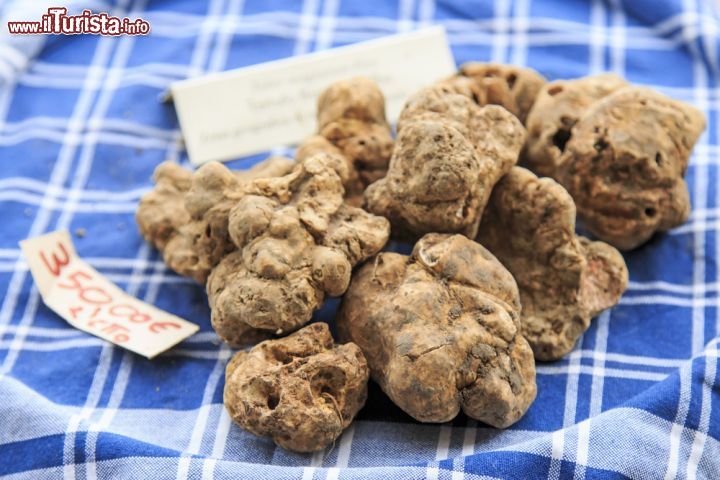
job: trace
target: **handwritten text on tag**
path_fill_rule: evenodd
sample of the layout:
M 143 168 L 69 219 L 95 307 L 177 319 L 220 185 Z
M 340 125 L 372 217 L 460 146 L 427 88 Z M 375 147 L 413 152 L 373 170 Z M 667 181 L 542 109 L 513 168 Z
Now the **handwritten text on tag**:
M 58 231 L 20 242 L 21 247 L 39 291 L 46 305 L 75 327 L 104 339 L 148 358 L 152 358 L 198 331 L 198 326 L 143 302 L 129 295 L 108 280 L 78 256 L 68 232 Z

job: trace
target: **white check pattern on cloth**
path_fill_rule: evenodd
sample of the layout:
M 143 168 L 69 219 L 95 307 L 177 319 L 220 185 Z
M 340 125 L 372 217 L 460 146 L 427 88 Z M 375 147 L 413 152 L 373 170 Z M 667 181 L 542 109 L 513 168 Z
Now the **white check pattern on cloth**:
M 720 191 L 718 187 L 720 127 L 720 6 L 703 0 L 494 0 L 474 2 L 415 0 L 354 2 L 335 0 L 275 1 L 272 8 L 259 0 L 120 0 L 85 3 L 114 15 L 146 18 L 152 27 L 150 37 L 47 37 L 36 58 L 27 58 L 13 44 L 0 43 L 0 202 L 4 225 L 0 246 L 0 419 L 0 474 L 12 478 L 290 478 L 294 479 L 377 478 L 720 478 L 720 380 L 718 372 L 720 321 Z M 168 271 L 156 252 L 142 241 L 132 220 L 138 199 L 149 188 L 152 169 L 165 158 L 188 164 L 172 108 L 157 101 L 172 81 L 411 30 L 432 24 L 445 25 L 458 63 L 472 60 L 505 62 L 531 66 L 552 79 L 612 71 L 701 108 L 708 118 L 708 128 L 696 147 L 687 176 L 694 210 L 688 223 L 626 255 L 632 279 L 620 305 L 598 317 L 565 360 L 538 365 L 538 399 L 521 421 L 502 432 L 461 416 L 444 426 L 414 423 L 372 385 L 368 405 L 332 448 L 309 456 L 287 452 L 234 426 L 222 406 L 223 368 L 232 353 L 211 331 L 203 288 Z M 76 242 L 79 253 L 101 272 L 130 293 L 201 325 L 201 332 L 151 362 L 71 328 L 43 305 L 16 242 L 59 228 L 87 230 Z M 332 301 L 315 318 L 331 322 L 338 301 Z M 247 167 L 263 156 L 233 161 L 233 167 Z M 272 153 L 292 153 L 280 144 Z M 11 11 L 12 2 L 0 6 L 1 12 Z

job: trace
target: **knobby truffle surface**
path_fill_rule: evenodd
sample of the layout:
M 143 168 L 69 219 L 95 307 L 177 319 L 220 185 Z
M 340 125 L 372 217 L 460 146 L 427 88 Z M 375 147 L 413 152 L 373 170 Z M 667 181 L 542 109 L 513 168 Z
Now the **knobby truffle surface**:
M 347 167 L 342 159 L 329 155 L 319 154 L 297 165 L 291 173 L 283 177 L 254 180 L 248 184 L 229 212 L 228 235 L 236 249 L 223 258 L 208 278 L 207 287 L 213 327 L 221 338 L 232 345 L 242 345 L 259 333 L 280 335 L 299 328 L 310 320 L 314 310 L 322 305 L 325 295 L 336 296 L 343 294 L 348 286 L 353 266 L 379 252 L 388 240 L 390 226 L 387 220 L 343 203 L 342 175 L 336 173 Z
M 512 113 L 524 124 L 528 112 L 535 101 L 536 96 L 547 80 L 533 69 L 493 63 L 468 62 L 462 65 L 457 76 L 450 79 L 451 83 L 462 77 L 471 80 L 470 86 L 473 99 L 478 105 L 500 105 Z
M 393 235 L 416 236 L 431 232 L 461 233 L 474 237 L 484 208 L 493 186 L 516 162 L 525 137 L 524 129 L 518 120 L 504 108 L 492 104 L 481 108 L 462 92 L 463 87 L 442 82 L 417 93 L 408 100 L 398 121 L 398 137 L 386 176 L 369 186 L 365 192 L 365 202 L 369 211 L 387 217 L 393 225 Z
M 385 99 L 377 84 L 373 80 L 363 77 L 356 77 L 351 79 L 335 82 L 322 92 L 317 103 L 318 134 L 306 139 L 297 149 L 296 160 L 301 162 L 317 153 L 323 152 L 342 156 L 350 166 L 348 177 L 343 179 L 347 202 L 357 206 L 362 202 L 362 193 L 367 185 L 384 176 L 392 152 L 393 142 L 391 131 L 385 115 Z
M 314 323 L 285 338 L 265 341 L 246 351 L 238 352 L 227 365 L 224 398 L 225 407 L 232 419 L 241 427 L 257 435 L 270 437 L 281 447 L 298 452 L 310 452 L 320 450 L 332 444 L 350 423 L 366 401 L 369 374 L 366 360 L 358 347 L 351 343 L 335 345 L 326 323 Z
M 483 246 L 461 235 L 427 234 L 417 243 L 410 257 L 394 253 L 381 253 L 357 271 L 345 296 L 337 319 L 341 340 L 355 342 L 365 354 L 372 377 L 395 403 L 407 413 L 422 422 L 445 422 L 455 417 L 461 409 L 469 416 L 496 427 L 505 427 L 515 422 L 524 414 L 536 396 L 535 369 L 532 351 L 520 331 L 520 302 L 515 279 Z
M 579 217 L 585 227 L 595 236 L 621 249 L 632 249 L 645 242 L 656 232 L 666 231 L 686 221 L 690 211 L 689 194 L 684 179 L 692 147 L 705 127 L 705 119 L 701 112 L 689 105 L 666 97 L 647 88 L 627 87 L 618 90 L 594 103 L 572 129 L 572 135 L 560 160 L 555 176 L 575 200 Z
M 365 187 L 365 183 L 361 179 L 358 171 L 340 149 L 332 143 L 324 136 L 317 134 L 305 139 L 298 147 L 296 151 L 295 158 L 299 164 L 318 154 L 326 154 L 331 155 L 341 160 L 346 166 L 339 172 L 345 192 L 345 202 L 353 206 L 360 206 Z
M 241 192 L 245 184 L 257 178 L 285 175 L 292 169 L 294 162 L 283 157 L 271 157 L 248 170 L 240 171 L 231 171 L 217 162 L 210 162 L 193 173 L 172 162 L 164 162 L 157 167 L 154 176 L 156 187 L 142 197 L 135 217 L 143 237 L 162 252 L 165 261 L 171 269 L 183 275 L 191 277 L 203 284 L 211 270 L 228 251 L 234 250 L 227 234 L 227 216 L 232 203 L 231 197 Z
M 575 234 L 575 207 L 572 199 L 562 186 L 550 178 L 537 178 L 531 171 L 515 166 L 495 187 L 479 229 L 478 241 L 492 252 L 514 277 L 518 284 L 522 306 L 522 331 L 538 360 L 557 360 L 570 351 L 578 338 L 588 327 L 593 316 L 616 304 L 627 286 L 628 274 L 624 260 L 617 250 L 602 242 L 593 242 Z
M 144 194 L 140 201 L 136 215 L 136 219 L 139 229 L 145 240 L 162 252 L 171 238 L 177 234 L 179 228 L 190 221 L 190 217 L 184 205 L 184 197 L 191 185 L 192 172 L 181 167 L 175 163 L 167 161 L 157 166 L 153 174 L 154 189 Z
M 593 103 L 621 88 L 628 86 L 626 81 L 614 74 L 606 73 L 578 79 L 553 81 L 544 85 L 537 95 L 535 102 L 527 117 L 528 138 L 521 158 L 522 164 L 539 175 L 553 177 L 565 147 L 572 134 L 572 129 L 579 119 Z

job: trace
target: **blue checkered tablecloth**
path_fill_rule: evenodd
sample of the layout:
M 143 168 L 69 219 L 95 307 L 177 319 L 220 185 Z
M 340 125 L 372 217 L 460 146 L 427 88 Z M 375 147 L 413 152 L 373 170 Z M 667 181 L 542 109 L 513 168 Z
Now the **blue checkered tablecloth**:
M 402 0 L 398 2 L 337 0 L 168 0 L 68 1 L 67 6 L 148 19 L 153 29 L 149 37 L 8 37 L 5 24 L 18 10 L 46 6 L 44 1 L 0 1 L 0 171 L 0 474 L 12 478 L 208 478 L 272 479 L 649 478 L 720 478 L 720 270 L 720 136 L 720 5 L 714 0 Z M 700 107 L 707 115 L 709 125 L 694 151 L 687 176 L 694 210 L 689 222 L 626 256 L 630 272 L 629 289 L 617 307 L 599 316 L 565 360 L 538 365 L 538 397 L 524 418 L 506 431 L 494 430 L 461 415 L 448 425 L 423 425 L 411 420 L 372 385 L 367 405 L 333 448 L 310 456 L 288 452 L 233 426 L 222 406 L 225 363 L 232 353 L 212 332 L 203 288 L 168 271 L 155 251 L 142 241 L 132 218 L 139 198 L 149 187 L 153 168 L 165 158 L 187 163 L 173 109 L 157 100 L 171 82 L 206 72 L 234 68 L 415 29 L 430 24 L 445 25 L 457 61 L 486 60 L 532 66 L 550 79 L 581 76 L 608 70 Z M 152 362 L 73 329 L 42 304 L 17 244 L 19 240 L 57 229 L 85 230 L 75 241 L 80 254 L 112 281 L 144 300 L 201 325 L 201 332 Z M 333 299 L 316 317 L 331 322 L 338 301 Z M 233 167 L 247 167 L 263 156 L 234 161 Z

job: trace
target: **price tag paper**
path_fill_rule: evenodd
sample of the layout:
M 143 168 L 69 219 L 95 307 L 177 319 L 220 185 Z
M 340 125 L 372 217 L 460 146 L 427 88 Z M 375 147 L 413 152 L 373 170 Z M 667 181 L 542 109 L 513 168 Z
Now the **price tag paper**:
M 297 143 L 314 132 L 316 128 L 316 104 L 319 94 L 332 82 L 357 76 L 367 76 L 377 81 L 386 98 L 388 120 L 395 122 L 407 98 L 421 88 L 455 73 L 456 67 L 444 29 L 437 26 L 412 32 L 395 35 L 305 55 L 198 77 L 173 83 L 170 88 L 190 160 L 195 166 L 212 160 L 223 161 L 268 150 L 277 146 Z
M 156 308 L 129 295 L 108 280 L 78 256 L 68 232 L 58 231 L 46 235 L 22 241 L 20 245 L 38 289 L 46 305 L 76 328 L 99 337 L 150 359 L 165 351 L 196 332 L 200 328 L 194 324 Z

